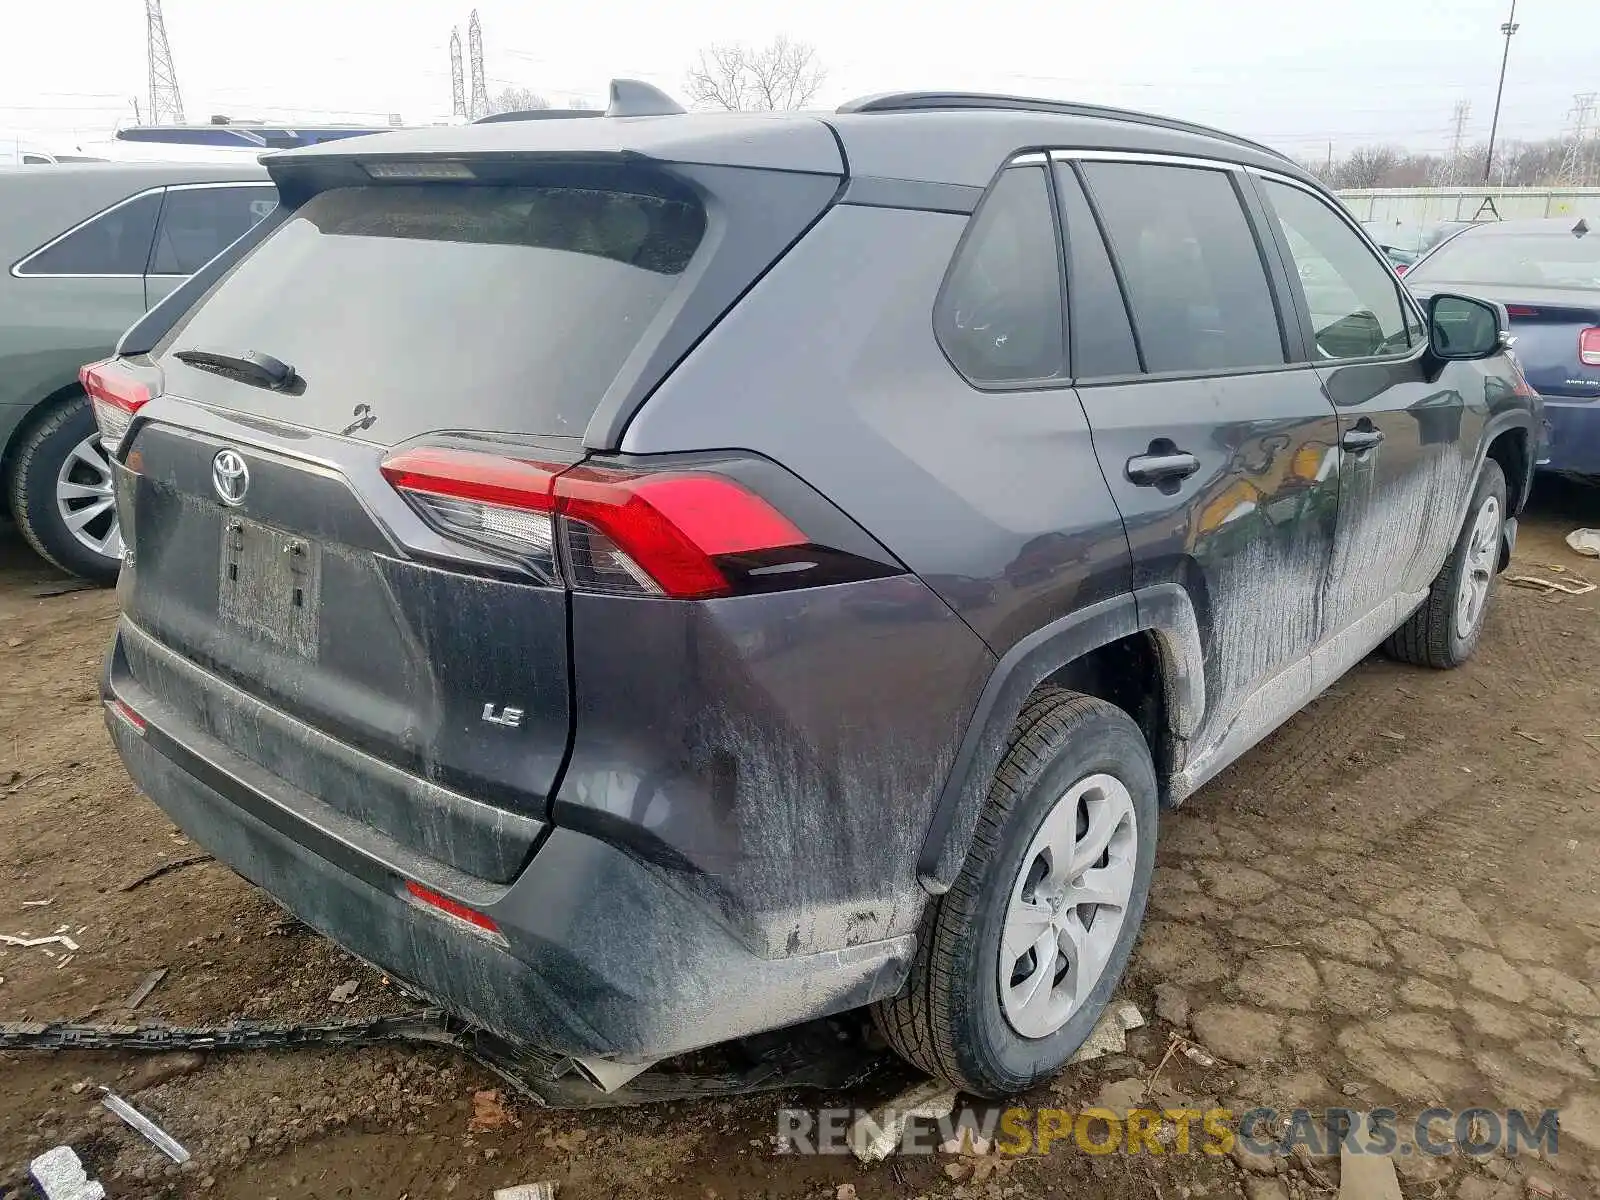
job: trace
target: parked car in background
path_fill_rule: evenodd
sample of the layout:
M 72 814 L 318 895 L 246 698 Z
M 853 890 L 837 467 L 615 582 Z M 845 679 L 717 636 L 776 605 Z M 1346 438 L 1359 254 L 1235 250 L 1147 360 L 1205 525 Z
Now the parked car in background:
M 1397 244 L 1399 236 L 1396 227 L 1386 222 L 1363 222 L 1363 226 L 1379 248 L 1400 273 L 1419 257 L 1416 251 Z
M 96 580 L 115 579 L 123 551 L 106 453 L 77 375 L 82 364 L 109 354 L 121 333 L 192 273 L 276 207 L 276 191 L 260 165 L 247 156 L 226 166 L 85 164 L 0 168 L 0 388 L 0 506 L 38 552 L 63 569 Z
M 1434 293 L 1464 291 L 1494 299 L 1506 306 L 1514 341 L 1513 350 L 1532 386 L 1544 397 L 1546 418 L 1551 426 L 1548 470 L 1600 477 L 1600 223 L 1564 218 L 1501 221 L 1464 226 L 1445 239 L 1410 269 L 1405 281 L 1422 300 Z
M 103 681 L 109 729 L 136 783 L 190 836 L 331 938 L 454 1011 L 611 1089 L 665 1056 L 865 1005 L 907 1060 L 978 1096 L 1022 1091 L 1059 1069 L 1095 1026 L 1129 960 L 1152 882 L 1161 805 L 1181 802 L 1376 647 L 1417 666 L 1454 667 L 1474 653 L 1537 455 L 1538 401 L 1503 348 L 1504 311 L 1466 295 L 1417 304 L 1337 200 L 1293 161 L 1255 143 L 1180 121 L 1077 104 L 958 94 L 878 95 L 827 114 L 687 114 L 653 88 L 618 82 L 607 115 L 411 130 L 268 157 L 286 206 L 125 335 L 116 358 L 85 368 L 130 529 L 119 622 Z

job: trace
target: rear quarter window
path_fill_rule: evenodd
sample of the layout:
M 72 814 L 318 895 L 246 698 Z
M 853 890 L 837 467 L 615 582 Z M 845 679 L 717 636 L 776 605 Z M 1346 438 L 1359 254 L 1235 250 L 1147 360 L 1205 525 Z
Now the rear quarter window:
M 256 350 L 293 365 L 306 387 L 290 404 L 278 396 L 165 359 L 174 390 L 195 398 L 327 430 L 343 431 L 357 406 L 367 406 L 364 437 L 389 444 L 432 430 L 451 428 L 580 437 L 600 400 L 680 281 L 705 235 L 705 213 L 696 202 L 621 189 L 468 185 L 389 185 L 334 190 L 315 195 L 234 269 L 158 347 L 159 356 L 175 349 Z

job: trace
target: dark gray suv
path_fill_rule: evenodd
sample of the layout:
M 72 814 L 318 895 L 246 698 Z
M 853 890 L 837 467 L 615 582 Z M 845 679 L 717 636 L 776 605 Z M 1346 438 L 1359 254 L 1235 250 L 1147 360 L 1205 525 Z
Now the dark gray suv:
M 1149 889 L 1161 806 L 1177 804 L 1377 646 L 1412 663 L 1449 668 L 1471 655 L 1539 452 L 1539 402 L 1504 349 L 1505 313 L 1477 299 L 1439 295 L 1424 313 L 1340 204 L 1289 160 L 1249 142 L 1177 121 L 1074 105 L 966 95 L 884 95 L 823 115 L 689 115 L 637 86 L 619 87 L 607 117 L 396 132 L 270 158 L 284 207 L 125 337 L 119 358 L 84 372 L 113 453 L 128 552 L 105 691 L 111 733 L 136 782 L 190 835 L 333 939 L 492 1032 L 568 1059 L 608 1086 L 673 1053 L 865 1005 L 910 1061 L 980 1095 L 1019 1090 L 1060 1067 L 1088 1033 L 1128 962 Z

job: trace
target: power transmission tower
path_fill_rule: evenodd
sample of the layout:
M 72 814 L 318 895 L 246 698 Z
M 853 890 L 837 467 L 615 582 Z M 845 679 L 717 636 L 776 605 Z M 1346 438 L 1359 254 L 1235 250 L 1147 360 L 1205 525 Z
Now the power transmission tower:
M 1441 186 L 1449 186 L 1462 182 L 1464 159 L 1466 147 L 1466 128 L 1470 115 L 1471 101 L 1461 100 L 1455 103 L 1452 113 L 1452 136 L 1447 156 L 1438 173 L 1437 183 Z
M 1591 123 L 1600 94 L 1591 92 L 1574 95 L 1574 104 L 1569 116 L 1571 122 L 1569 140 L 1557 178 L 1558 184 L 1572 186 L 1585 184 L 1590 164 Z
M 146 0 L 149 80 L 148 89 L 148 119 L 151 124 L 173 123 L 180 124 L 184 122 L 184 112 L 170 48 L 165 29 L 160 0 Z
M 489 114 L 489 110 L 484 63 L 482 33 L 477 10 L 473 9 L 469 21 L 469 48 L 471 83 L 470 118 L 475 119 Z
M 461 42 L 458 28 L 452 28 L 450 40 L 451 79 L 452 93 L 452 112 L 455 117 L 468 117 L 467 103 L 465 91 Z

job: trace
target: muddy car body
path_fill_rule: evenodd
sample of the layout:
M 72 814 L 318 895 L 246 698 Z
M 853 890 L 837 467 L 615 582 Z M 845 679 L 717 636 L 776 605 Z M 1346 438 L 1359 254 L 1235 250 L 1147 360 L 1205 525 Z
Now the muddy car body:
M 626 88 L 606 119 L 510 122 L 388 135 L 269 159 L 284 206 L 85 376 L 113 443 L 129 554 L 105 687 L 111 732 L 135 780 L 194 838 L 337 941 L 488 1028 L 575 1060 L 603 1081 L 688 1049 L 868 1004 L 903 1055 L 977 1092 L 1020 1088 L 1057 1068 L 1088 1032 L 1127 962 L 1150 882 L 1159 802 L 1177 803 L 1376 646 L 1443 667 L 1470 653 L 1536 454 L 1537 403 L 1500 347 L 1504 313 L 1454 297 L 1449 338 L 1402 290 L 1380 254 L 1321 187 L 1272 151 L 1178 121 L 1014 98 L 910 95 L 859 102 L 830 115 L 685 115 Z M 1290 257 L 1310 245 L 1355 295 L 1349 312 L 1312 313 Z M 1451 407 L 1456 437 L 1423 437 L 1419 404 Z

